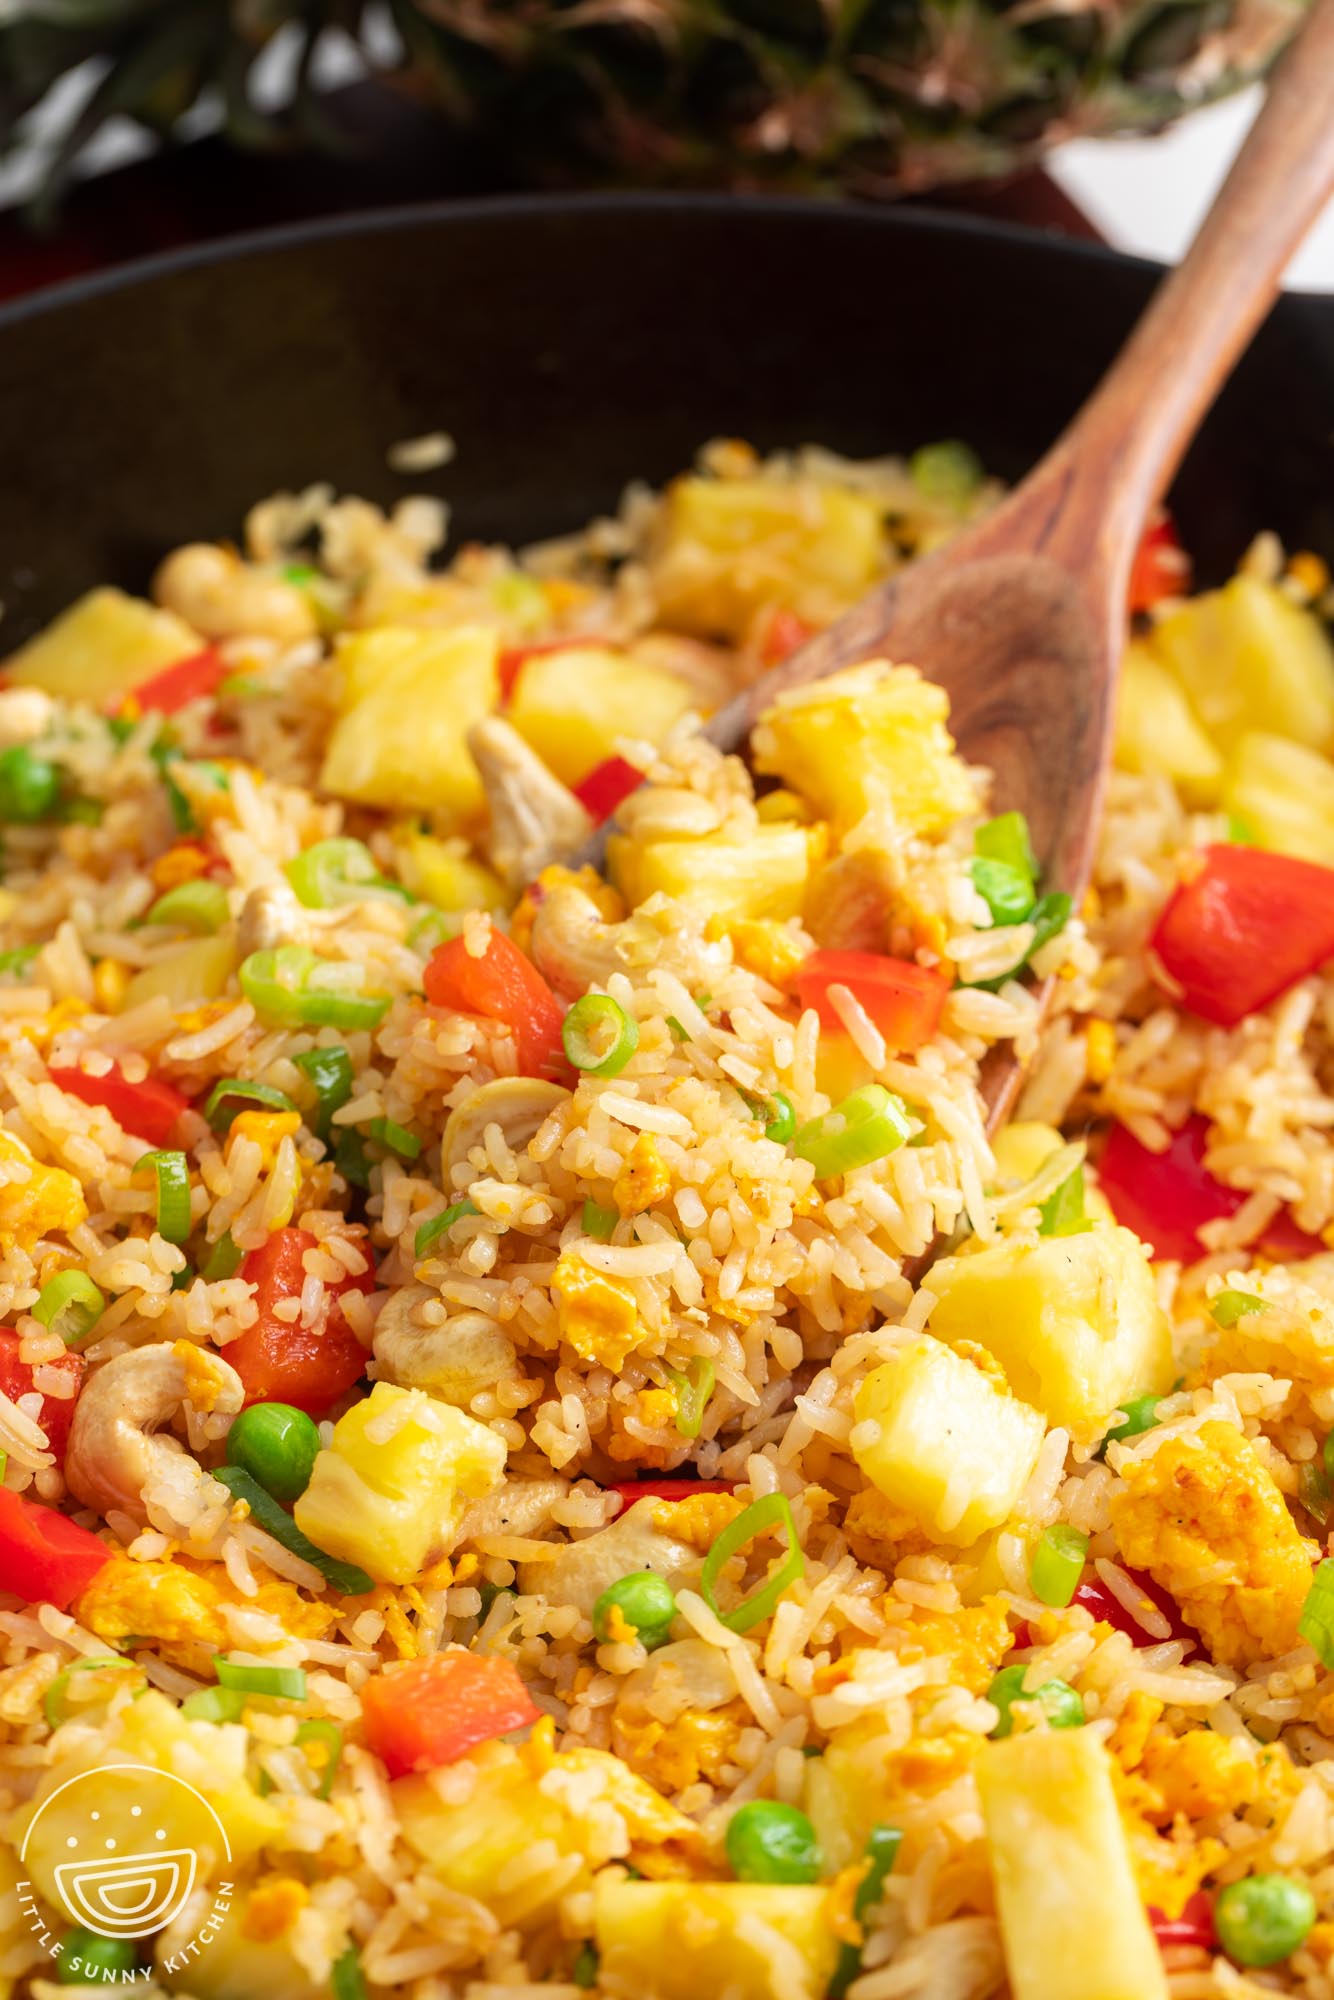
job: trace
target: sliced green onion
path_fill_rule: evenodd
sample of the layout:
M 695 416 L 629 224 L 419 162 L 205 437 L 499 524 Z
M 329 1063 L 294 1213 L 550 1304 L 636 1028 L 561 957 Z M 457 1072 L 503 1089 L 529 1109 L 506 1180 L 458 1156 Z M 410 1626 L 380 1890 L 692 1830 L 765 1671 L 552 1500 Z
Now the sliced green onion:
M 831 1111 L 802 1125 L 793 1136 L 793 1150 L 812 1164 L 817 1180 L 829 1179 L 889 1156 L 908 1138 L 911 1127 L 905 1106 L 882 1085 L 872 1083 L 853 1092 Z
M 572 1983 L 581 1989 L 589 1990 L 596 1987 L 599 1967 L 599 1957 L 595 1946 L 590 1942 L 585 1942 L 580 1948 L 575 1958 L 571 1973 Z
M 1038 879 L 1039 865 L 1033 849 L 1027 820 L 1022 812 L 1012 810 L 989 819 L 976 830 L 974 837 L 974 851 L 978 857 L 993 860 L 1027 877 L 1031 884 Z
M 16 948 L 0 953 L 0 982 L 20 982 L 38 955 L 41 948 L 35 944 Z
M 43 1708 L 48 1725 L 53 1729 L 59 1728 L 65 1719 L 64 1698 L 72 1677 L 77 1674 L 108 1669 L 137 1674 L 138 1670 L 133 1663 L 118 1656 L 85 1657 L 73 1662 L 55 1676 L 45 1691 L 43 1698 Z
M 1325 1473 L 1330 1479 L 1334 1481 L 1334 1432 L 1330 1432 L 1325 1439 L 1322 1449 L 1322 1462 Z
M 781 1493 L 771 1493 L 752 1503 L 723 1530 L 710 1547 L 701 1572 L 700 1592 L 711 1611 L 733 1632 L 743 1632 L 770 1616 L 785 1591 L 805 1573 L 805 1558 L 797 1537 L 789 1500 Z M 782 1528 L 787 1540 L 787 1555 L 759 1587 L 728 1613 L 722 1613 L 713 1590 L 725 1563 L 762 1532 L 773 1527 Z
M 106 1301 L 100 1290 L 83 1271 L 67 1270 L 56 1275 L 44 1285 L 32 1310 L 34 1317 L 50 1330 L 58 1334 L 68 1347 L 74 1345 L 90 1332 L 105 1311 Z
M 610 995 L 588 993 L 570 1008 L 562 1025 L 562 1040 L 566 1056 L 574 1067 L 593 1076 L 609 1078 L 619 1075 L 636 1051 L 639 1041 L 639 1025 Z
M 318 1138 L 327 1143 L 330 1133 L 332 1117 L 351 1098 L 353 1082 L 353 1065 L 346 1049 L 320 1047 L 293 1056 L 293 1063 L 308 1079 L 317 1097 L 317 1109 L 314 1130 Z
M 302 588 L 319 579 L 320 572 L 310 563 L 292 562 L 283 566 L 281 573 L 283 580 L 297 588 Z
M 415 1159 L 421 1154 L 422 1142 L 418 1137 L 405 1127 L 386 1117 L 376 1117 L 368 1122 L 368 1134 L 376 1142 L 406 1159 Z
M 172 926 L 202 936 L 216 933 L 227 920 L 229 913 L 228 895 L 221 883 L 211 880 L 197 879 L 182 883 L 168 890 L 156 900 L 147 913 L 147 923 Z
M 236 1078 L 224 1078 L 214 1086 L 203 1107 L 206 1118 L 215 1131 L 226 1131 L 242 1109 L 251 1106 L 289 1114 L 297 1109 L 291 1098 L 277 1088 L 258 1082 Z
M 214 1656 L 213 1663 L 219 1687 L 251 1694 L 303 1701 L 308 1693 L 305 1669 L 289 1667 L 271 1667 L 236 1663 L 223 1656 Z
M 1032 880 L 1004 863 L 976 855 L 969 864 L 970 874 L 975 887 L 987 906 L 995 925 L 1001 927 L 1014 925 L 1027 920 L 1036 900 Z
M 376 1028 L 390 1006 L 390 996 L 364 993 L 364 968 L 347 962 L 325 960 L 305 946 L 289 945 L 253 952 L 241 964 L 238 975 L 241 989 L 266 1027 L 330 1026 L 350 1031 Z
M 270 691 L 268 684 L 258 676 L 242 673 L 225 676 L 219 683 L 216 692 L 220 698 L 241 700 L 266 696 Z
M 1320 1465 L 1309 1462 L 1300 1467 L 1298 1473 L 1298 1497 L 1301 1503 L 1317 1522 L 1327 1524 L 1334 1492 L 1328 1472 Z
M 666 1369 L 675 1391 L 676 1403 L 675 1428 L 681 1436 L 692 1439 L 699 1436 L 705 1411 L 713 1392 L 715 1381 L 715 1365 L 708 1357 L 697 1356 L 692 1358 L 686 1371 Z
M 199 832 L 199 823 L 191 801 L 172 776 L 169 767 L 172 762 L 182 761 L 179 749 L 159 738 L 151 753 L 159 764 L 174 824 L 179 833 Z M 210 760 L 192 760 L 190 767 L 192 771 L 203 776 L 214 790 L 230 791 L 230 781 L 224 767 Z
M 1082 1162 L 1062 1181 L 1047 1200 L 1039 1204 L 1039 1235 L 1046 1237 L 1064 1237 L 1090 1232 L 1094 1225 L 1086 1214 L 1084 1173 Z
M 605 1243 L 610 1241 L 620 1218 L 617 1209 L 604 1207 L 590 1199 L 586 1199 L 583 1205 L 581 1221 L 584 1234 L 594 1240 Z
M 371 1165 L 362 1135 L 353 1128 L 344 1128 L 340 1133 L 334 1150 L 334 1163 L 338 1172 L 350 1185 L 364 1191 L 370 1188 Z
M 1026 919 L 1033 927 L 1033 937 L 1021 958 L 1003 973 L 989 979 L 970 983 L 978 990 L 999 991 L 1002 986 L 1021 972 L 1039 950 L 1063 929 L 1069 920 L 1073 905 L 1071 897 L 1066 892 L 1052 892 L 1039 898 Z
M 332 2000 L 367 2000 L 367 1988 L 360 1964 L 359 1954 L 355 1946 L 350 1946 L 334 1961 L 330 1977 Z
M 205 1721 L 217 1725 L 239 1722 L 247 1705 L 247 1694 L 239 1688 L 217 1686 L 196 1691 L 183 1702 L 181 1712 L 188 1719 Z
M 458 912 L 448 912 L 435 908 L 428 908 L 414 920 L 407 933 L 407 943 L 413 951 L 427 957 L 442 943 L 459 934 L 463 919 Z
M 420 1225 L 414 1238 L 414 1252 L 417 1259 L 423 1259 L 440 1237 L 448 1232 L 456 1222 L 468 1215 L 476 1215 L 481 1212 L 470 1199 L 465 1198 L 445 1209 L 442 1213 Z
M 1298 1621 L 1298 1632 L 1314 1649 L 1322 1664 L 1328 1669 L 1334 1669 L 1334 1559 L 1326 1558 L 1317 1566 Z
M 981 462 L 971 447 L 960 440 L 946 440 L 918 448 L 909 461 L 910 478 L 924 497 L 941 505 L 957 509 L 965 504 L 979 489 L 985 476 Z
M 882 1899 L 886 1880 L 893 1868 L 903 1836 L 901 1830 L 884 1825 L 875 1825 L 868 1836 L 865 1852 L 866 1868 L 854 1894 L 853 1919 L 864 1928 L 866 1918 Z M 861 1967 L 862 1948 L 843 1942 L 835 1970 L 828 1988 L 828 2000 L 842 2000 Z
M 1228 1289 L 1219 1293 L 1211 1303 L 1210 1310 L 1215 1323 L 1222 1328 L 1232 1328 L 1244 1316 L 1264 1310 L 1264 1301 L 1258 1297 L 1239 1290 Z
M 28 824 L 37 823 L 50 815 L 59 803 L 62 783 L 61 768 L 24 745 L 17 745 L 0 752 L 0 821 Z
M 318 842 L 286 864 L 284 871 L 300 902 L 308 908 L 325 909 L 370 899 L 394 898 L 403 901 L 411 900 L 407 891 L 381 874 L 368 847 L 358 839 L 341 837 Z
M 1158 1424 L 1157 1407 L 1162 1398 L 1153 1394 L 1147 1394 L 1123 1403 L 1124 1420 L 1106 1431 L 1097 1455 L 1102 1456 L 1108 1444 L 1140 1435 Z
M 316 1548 L 299 1529 L 284 1508 L 266 1492 L 250 1474 L 240 1467 L 221 1466 L 211 1474 L 237 1499 L 246 1503 L 256 1524 L 291 1553 L 315 1567 L 337 1591 L 346 1596 L 359 1596 L 374 1589 L 373 1579 L 359 1567 L 339 1560 Z
M 210 1282 L 229 1279 L 235 1275 L 246 1255 L 237 1245 L 228 1230 L 215 1243 L 202 1271 L 203 1278 Z
M 314 1718 L 300 1723 L 295 1738 L 296 1745 L 316 1744 L 324 1747 L 325 1755 L 316 1795 L 320 1799 L 328 1799 L 342 1757 L 344 1741 L 342 1729 L 328 1718 Z
M 1056 1608 L 1065 1608 L 1072 1601 L 1083 1571 L 1089 1544 L 1089 1536 L 1068 1525 L 1058 1523 L 1045 1530 L 1034 1550 L 1030 1572 L 1030 1581 L 1034 1594 L 1043 1604 Z
M 764 1137 L 781 1144 L 787 1144 L 794 1136 L 797 1125 L 795 1109 L 789 1096 L 781 1091 L 773 1091 L 770 1102 L 771 1116 L 764 1130 Z
M 676 1043 L 681 1044 L 690 1042 L 692 1038 L 678 1018 L 673 1015 L 668 1015 L 665 1020 L 673 1039 Z
M 193 1282 L 195 1274 L 187 1263 L 179 1270 L 172 1274 L 170 1287 L 173 1292 L 178 1292 L 187 1290 Z
M 186 1156 L 183 1151 L 158 1149 L 146 1153 L 137 1160 L 133 1169 L 135 1173 L 151 1169 L 155 1175 L 157 1188 L 156 1225 L 158 1233 L 168 1242 L 179 1244 L 187 1241 L 191 1227 L 190 1185 Z

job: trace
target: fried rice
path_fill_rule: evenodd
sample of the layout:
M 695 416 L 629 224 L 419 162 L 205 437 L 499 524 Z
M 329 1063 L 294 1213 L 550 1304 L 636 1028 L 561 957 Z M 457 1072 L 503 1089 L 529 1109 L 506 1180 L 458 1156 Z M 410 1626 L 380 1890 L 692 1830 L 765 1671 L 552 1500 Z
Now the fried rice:
M 957 444 L 870 464 L 721 443 L 663 493 L 632 489 L 615 518 L 523 553 L 445 545 L 443 503 L 410 497 L 389 513 L 318 487 L 256 506 L 243 541 L 169 553 L 144 601 L 100 587 L 9 659 L 0 701 L 0 1451 L 0 1992 L 43 1997 L 80 1980 L 213 1999 L 727 1994 L 737 2000 L 1192 2000 L 1278 1991 L 1334 2000 L 1334 1591 L 1323 1558 L 1334 1471 L 1334 989 L 1317 952 L 1246 1012 L 1184 976 L 1171 920 L 1192 885 L 1242 851 L 1315 898 L 1280 922 L 1317 938 L 1334 879 L 1334 680 L 1328 572 L 1262 536 L 1225 589 L 1190 594 L 1189 563 L 1160 523 L 1136 564 L 1135 624 L 1096 878 L 1079 908 L 1042 887 L 1021 825 L 950 741 L 943 698 L 903 663 L 870 662 L 771 709 L 745 763 L 708 746 L 699 720 L 888 573 L 993 504 L 999 490 Z M 146 1799 L 179 1865 L 150 1926 L 75 1855 L 130 1834 Z M 989 1138 L 980 1071 L 999 1044 L 1031 1065 L 1015 1124 Z M 564 860 L 608 813 L 615 821 L 603 876 Z M 447 438 L 399 450 L 404 474 L 448 466 Z

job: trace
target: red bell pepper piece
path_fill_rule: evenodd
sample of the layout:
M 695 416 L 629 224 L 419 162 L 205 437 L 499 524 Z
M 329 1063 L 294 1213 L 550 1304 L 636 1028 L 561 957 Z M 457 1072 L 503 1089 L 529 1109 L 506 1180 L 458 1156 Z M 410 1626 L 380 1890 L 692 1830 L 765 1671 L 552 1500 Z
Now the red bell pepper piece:
M 427 1771 L 454 1761 L 476 1745 L 537 1722 L 540 1713 L 513 1663 L 497 1656 L 445 1651 L 368 1680 L 360 1693 L 367 1744 L 385 1765 L 391 1778 Z
M 624 1508 L 646 1498 L 677 1502 L 705 1493 L 732 1493 L 735 1489 L 734 1482 L 719 1480 L 704 1480 L 689 1478 L 665 1478 L 614 1482 L 610 1489 L 620 1496 Z
M 28 1603 L 49 1603 L 66 1612 L 110 1559 L 110 1552 L 100 1538 L 56 1510 L 0 1486 L 0 1589 L 13 1593 Z
M 71 1377 L 74 1384 L 74 1394 L 65 1398 L 43 1394 L 38 1420 L 58 1464 L 63 1460 L 85 1366 L 83 1358 L 75 1352 L 67 1351 L 40 1365 Z M 34 1392 L 33 1366 L 20 1359 L 20 1337 L 10 1329 L 0 1329 L 0 1392 L 14 1400 Z M 0 1565 L 0 1580 L 4 1570 Z
M 906 961 L 866 951 L 823 949 L 811 953 L 797 969 L 792 983 L 802 1008 L 816 1008 L 823 1025 L 842 1030 L 843 1024 L 828 995 L 831 985 L 846 986 L 882 1034 L 890 1051 L 913 1051 L 930 1041 L 938 1027 L 951 984 L 941 972 Z
M 1334 955 L 1334 869 L 1244 845 L 1220 844 L 1203 849 L 1199 868 L 1178 886 L 1160 916 L 1150 942 L 1165 972 L 1181 991 L 1183 1004 L 1206 1020 L 1228 1027 L 1265 1006 Z
M 227 664 L 216 648 L 209 646 L 166 667 L 134 687 L 131 698 L 141 711 L 154 711 L 165 714 L 174 713 L 190 701 L 213 694 L 228 671 Z
M 643 781 L 643 772 L 629 761 L 614 755 L 595 767 L 574 789 L 575 794 L 596 823 L 601 823 L 612 815 L 623 801 L 635 791 Z
M 1113 1124 L 1098 1162 L 1099 1185 L 1118 1220 L 1148 1244 L 1157 1259 L 1193 1262 L 1206 1252 L 1198 1231 L 1205 1223 L 1235 1214 L 1249 1196 L 1217 1180 L 1203 1164 L 1209 1128 L 1206 1118 L 1195 1114 L 1174 1134 L 1165 1153 L 1151 1153 L 1124 1126 Z M 1278 1214 L 1260 1237 L 1261 1248 L 1276 1259 L 1312 1256 L 1326 1248 L 1321 1240 L 1300 1230 L 1287 1212 Z
M 810 639 L 819 628 L 811 624 L 794 611 L 783 607 L 774 611 L 769 620 L 760 647 L 760 656 L 764 667 L 773 667 L 782 663 Z
M 300 1296 L 305 1282 L 304 1256 L 318 1241 L 309 1231 L 288 1227 L 276 1231 L 262 1246 L 245 1254 L 237 1276 L 256 1286 L 257 1321 L 227 1346 L 226 1359 L 236 1370 L 244 1386 L 246 1403 L 281 1400 L 320 1418 L 362 1376 L 369 1355 L 346 1319 L 338 1300 L 350 1289 L 368 1293 L 376 1286 L 373 1269 L 325 1286 L 324 1322 L 310 1326 L 277 1317 L 275 1307 Z M 369 1252 L 369 1239 L 364 1233 L 360 1246 Z
M 1158 1908 L 1149 1905 L 1147 1913 L 1159 1946 L 1191 1946 L 1211 1951 L 1217 1947 L 1213 1898 L 1209 1892 L 1201 1890 L 1189 1895 L 1178 1917 L 1169 1918 Z
M 529 959 L 501 932 L 493 929 L 483 957 L 472 956 L 463 937 L 448 940 L 435 950 L 424 971 L 425 996 L 432 1005 L 501 1022 L 510 1028 L 515 1040 L 520 1073 L 531 1076 L 563 1075 L 567 1069 L 561 1035 L 563 1011 L 554 993 Z
M 78 1067 L 51 1069 L 50 1078 L 59 1088 L 86 1103 L 106 1108 L 123 1130 L 145 1140 L 152 1148 L 166 1147 L 181 1115 L 190 1108 L 191 1100 L 163 1079 L 150 1075 L 138 1083 L 129 1082 L 115 1065 L 103 1075 L 94 1075 Z
M 1191 563 L 1181 546 L 1173 521 L 1164 509 L 1159 511 L 1142 538 L 1133 563 L 1129 589 L 1129 609 L 1133 612 L 1145 612 L 1164 598 L 1186 594 L 1191 586 Z
M 1093 1617 L 1126 1634 L 1138 1647 L 1166 1642 L 1153 1639 L 1132 1614 L 1095 1574 L 1088 1573 L 1077 1587 L 1072 1601 L 1084 1607 Z M 1171 1638 L 1185 1642 L 1185 1658 L 1199 1648 L 1198 1637 L 1183 1621 L 1175 1601 L 1142 1571 L 1126 1569 L 1125 1573 L 1135 1586 L 1168 1623 Z

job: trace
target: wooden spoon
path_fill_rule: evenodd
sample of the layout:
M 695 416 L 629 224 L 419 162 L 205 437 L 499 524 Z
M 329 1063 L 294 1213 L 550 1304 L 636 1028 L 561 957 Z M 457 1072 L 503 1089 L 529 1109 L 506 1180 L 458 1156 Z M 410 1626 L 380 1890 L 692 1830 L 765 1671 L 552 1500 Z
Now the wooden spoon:
M 1165 278 L 1119 358 L 1061 439 L 998 510 L 940 550 L 884 584 L 719 712 L 706 734 L 726 751 L 740 748 L 774 695 L 872 657 L 914 664 L 949 692 L 952 730 L 965 758 L 995 771 L 994 809 L 1020 808 L 1027 816 L 1046 888 L 1067 890 L 1078 901 L 1089 881 L 1111 748 L 1115 687 L 1125 636 L 1130 567 L 1150 509 L 1166 489 L 1198 426 L 1276 296 L 1285 265 L 1334 188 L 1334 0 L 1318 0 L 1270 86 L 1264 107 L 1185 260 Z M 1005 1115 L 1021 1081 L 1017 1060 L 998 1049 L 982 1078 L 993 1127 Z

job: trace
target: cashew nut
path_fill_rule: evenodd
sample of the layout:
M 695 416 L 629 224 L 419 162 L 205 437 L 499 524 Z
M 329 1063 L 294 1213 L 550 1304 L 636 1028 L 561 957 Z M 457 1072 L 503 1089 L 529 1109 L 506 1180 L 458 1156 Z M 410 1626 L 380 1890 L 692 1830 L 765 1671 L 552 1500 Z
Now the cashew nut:
M 404 1287 L 390 1297 L 377 1319 L 373 1345 L 381 1376 L 403 1387 L 420 1388 L 465 1410 L 476 1395 L 513 1373 L 515 1348 L 494 1320 L 479 1312 L 460 1313 L 439 1326 L 424 1322 L 418 1308 L 438 1295 L 424 1285 Z
M 570 1094 L 559 1085 L 534 1078 L 498 1078 L 470 1093 L 451 1113 L 442 1133 L 442 1176 L 447 1186 L 449 1170 L 466 1161 L 474 1148 L 482 1146 L 488 1126 L 498 1126 L 507 1145 L 515 1152 L 526 1145 L 553 1110 Z
M 182 546 L 164 559 L 153 578 L 153 596 L 209 640 L 221 640 L 237 636 L 267 637 L 282 643 L 294 643 L 314 636 L 318 629 L 316 617 L 305 595 L 286 581 L 245 563 L 238 555 L 218 545 L 202 543 Z
M 586 839 L 594 823 L 578 799 L 560 782 L 512 726 L 499 717 L 488 717 L 472 725 L 466 742 L 480 773 L 490 815 L 488 856 L 512 889 L 522 889 L 550 864 L 566 857 Z
M 117 1509 L 144 1523 L 149 1518 L 144 1494 L 151 1481 L 179 1473 L 181 1461 L 190 1456 L 176 1439 L 158 1432 L 185 1405 L 216 1415 L 236 1415 L 244 1402 L 243 1384 L 233 1368 L 212 1352 L 180 1342 L 148 1345 L 116 1356 L 92 1373 L 76 1404 L 65 1459 L 65 1480 L 78 1501 L 102 1515 Z
M 538 901 L 531 932 L 530 950 L 534 963 L 552 985 L 567 995 L 580 995 L 593 986 L 605 986 L 613 973 L 628 971 L 628 960 L 621 947 L 618 926 L 608 923 L 587 893 L 572 884 L 555 884 Z

